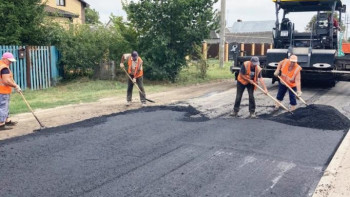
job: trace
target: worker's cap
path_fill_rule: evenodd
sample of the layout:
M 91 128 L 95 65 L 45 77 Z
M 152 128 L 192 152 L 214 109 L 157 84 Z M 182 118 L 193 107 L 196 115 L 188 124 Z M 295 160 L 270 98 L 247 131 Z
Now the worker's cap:
M 138 55 L 137 51 L 133 51 L 131 55 L 134 61 L 137 59 Z
M 2 56 L 2 59 L 6 59 L 12 62 L 16 62 L 16 59 L 15 59 L 13 54 L 9 52 L 5 52 Z
M 260 65 L 259 58 L 257 56 L 253 56 L 251 59 L 252 64 L 255 65 Z
M 292 63 L 293 62 L 297 63 L 298 59 L 299 58 L 295 55 L 291 55 L 289 59 Z

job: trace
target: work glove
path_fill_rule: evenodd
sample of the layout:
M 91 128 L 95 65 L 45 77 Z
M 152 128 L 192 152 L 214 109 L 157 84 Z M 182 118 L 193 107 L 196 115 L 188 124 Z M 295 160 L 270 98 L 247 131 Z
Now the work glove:
M 274 76 L 277 77 L 279 76 L 280 72 L 280 70 L 277 70 L 274 72 Z
M 297 96 L 300 97 L 301 97 L 302 93 L 301 91 L 297 91 Z
M 15 89 L 17 92 L 21 92 L 22 91 L 19 85 L 16 85 Z
M 134 78 L 132 79 L 133 83 L 136 83 L 136 78 Z
M 124 68 L 124 66 L 125 68 L 124 63 L 120 63 L 120 68 Z

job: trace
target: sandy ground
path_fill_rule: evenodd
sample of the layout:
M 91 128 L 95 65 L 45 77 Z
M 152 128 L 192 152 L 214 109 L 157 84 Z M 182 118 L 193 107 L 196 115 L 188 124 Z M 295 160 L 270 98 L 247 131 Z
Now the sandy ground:
M 211 83 L 171 89 L 165 92 L 148 95 L 148 98 L 156 101 L 156 104 L 148 104 L 151 105 L 165 105 L 175 103 L 186 105 L 191 105 L 210 118 L 220 117 L 229 118 L 228 113 L 232 110 L 235 97 L 235 84 L 234 80 L 224 80 Z M 133 105 L 129 107 L 125 107 L 125 95 L 121 95 L 111 98 L 103 99 L 98 102 L 65 106 L 52 109 L 40 110 L 34 111 L 46 127 L 53 127 L 81 121 L 87 119 L 119 112 L 140 107 L 140 104 L 136 98 Z M 347 135 L 340 146 L 315 191 L 314 196 L 350 196 L 350 181 L 348 178 L 350 175 L 350 135 Z M 335 88 L 330 89 L 314 88 L 303 88 L 303 98 L 309 103 L 332 105 L 347 117 L 350 117 L 350 83 L 338 83 Z M 0 132 L 0 140 L 22 135 L 28 134 L 39 128 L 38 124 L 30 113 L 15 115 L 13 119 L 19 121 L 19 124 L 12 130 Z M 273 101 L 260 92 L 256 93 L 257 115 L 272 113 L 273 109 Z M 247 94 L 245 91 L 242 102 L 240 114 L 240 118 L 244 118 L 248 117 L 248 101 Z M 270 80 L 266 80 L 271 95 L 275 96 L 277 93 L 277 85 L 271 85 Z M 288 107 L 288 95 L 283 103 Z M 278 113 L 284 112 L 282 110 Z

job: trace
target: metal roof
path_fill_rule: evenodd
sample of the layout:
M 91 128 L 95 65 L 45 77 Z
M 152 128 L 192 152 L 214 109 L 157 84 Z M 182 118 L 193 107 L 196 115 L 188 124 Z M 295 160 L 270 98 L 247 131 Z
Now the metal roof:
M 229 28 L 231 34 L 232 33 L 243 33 L 262 32 L 272 32 L 272 30 L 275 26 L 275 22 L 274 20 L 271 20 L 267 21 L 251 21 L 235 22 L 231 28 Z
M 273 41 L 272 32 L 257 32 L 253 33 L 229 33 L 225 35 L 225 41 L 229 43 L 266 43 L 270 44 L 274 42 Z M 220 39 L 218 38 L 214 38 L 210 39 L 206 39 L 205 41 L 209 44 L 216 44 L 220 43 Z

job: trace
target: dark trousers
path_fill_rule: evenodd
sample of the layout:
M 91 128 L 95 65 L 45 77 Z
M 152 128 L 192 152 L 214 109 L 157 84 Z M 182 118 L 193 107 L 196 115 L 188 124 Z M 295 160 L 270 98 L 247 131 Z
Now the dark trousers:
M 238 81 L 237 82 L 237 89 L 236 98 L 234 106 L 234 111 L 237 112 L 239 111 L 242 97 L 243 93 L 245 89 L 246 88 L 247 88 L 249 97 L 249 111 L 251 112 L 255 112 L 256 104 L 255 105 L 254 90 L 254 85 L 250 84 L 244 85 Z
M 146 104 L 145 95 L 146 97 L 143 85 L 143 76 L 142 76 L 138 78 L 136 78 L 136 83 L 140 89 L 144 94 L 143 94 L 139 92 L 141 102 Z M 128 81 L 127 96 L 127 101 L 132 101 L 132 95 L 133 89 L 134 83 L 133 85 L 132 79 L 131 81 L 128 77 Z M 131 78 L 133 78 L 133 75 L 130 75 Z
M 293 105 L 297 105 L 296 98 L 297 97 L 293 94 L 294 93 L 287 88 L 289 87 L 287 87 L 281 83 L 279 83 L 279 87 L 277 95 L 277 99 L 280 101 L 282 101 L 288 89 L 289 93 L 290 103 L 290 105 L 295 106 Z M 297 91 L 296 87 L 295 87 L 293 88 L 292 88 L 295 92 Z

